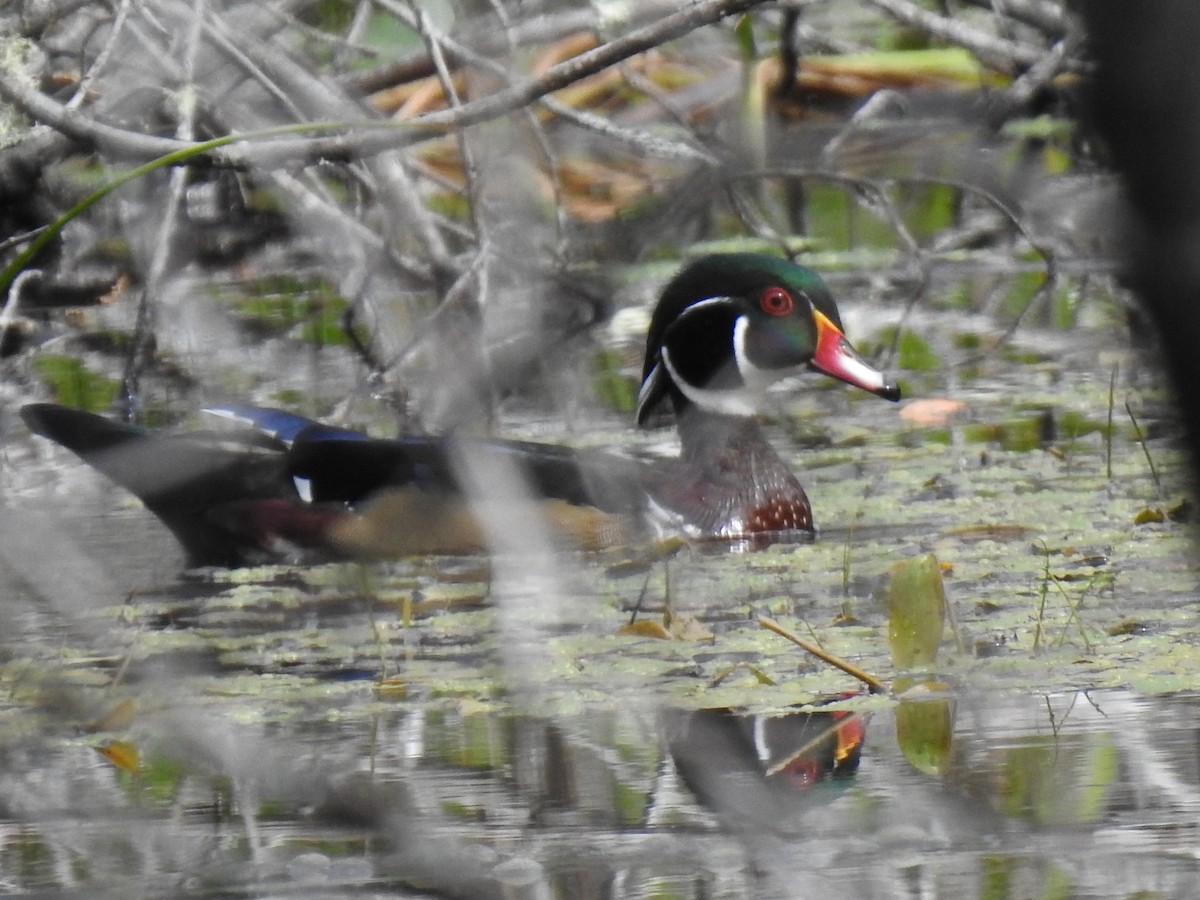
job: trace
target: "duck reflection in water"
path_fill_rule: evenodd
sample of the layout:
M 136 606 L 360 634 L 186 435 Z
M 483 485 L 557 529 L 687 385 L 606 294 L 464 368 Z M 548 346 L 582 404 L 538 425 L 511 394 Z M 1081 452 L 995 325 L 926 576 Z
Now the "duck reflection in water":
M 729 708 L 665 712 L 663 719 L 669 751 L 682 780 L 701 803 L 731 825 L 780 832 L 792 832 L 799 828 L 798 817 L 812 806 L 832 801 L 852 779 L 857 769 L 866 732 L 866 715 L 846 710 L 814 710 L 810 706 L 801 711 L 780 715 L 748 715 Z

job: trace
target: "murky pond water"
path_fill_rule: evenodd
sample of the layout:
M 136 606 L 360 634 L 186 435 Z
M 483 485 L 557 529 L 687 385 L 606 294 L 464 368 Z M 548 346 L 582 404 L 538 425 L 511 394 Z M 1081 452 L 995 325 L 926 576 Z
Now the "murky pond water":
M 966 405 L 948 424 L 925 424 L 840 389 L 784 395 L 774 438 L 802 470 L 823 532 L 816 542 L 741 553 L 706 547 L 406 561 L 385 565 L 199 572 L 177 579 L 178 554 L 152 519 L 92 473 L 18 434 L 8 442 L 3 533 L 4 628 L 0 741 L 0 883 L 6 891 L 88 896 L 819 897 L 1187 897 L 1200 881 L 1196 826 L 1200 795 L 1195 567 L 1172 424 L 1160 391 L 1114 332 L 1085 330 L 991 358 L 910 378 L 910 397 L 952 396 Z M 900 675 L 889 656 L 884 598 L 891 566 L 928 552 L 940 559 L 953 618 L 926 687 L 899 699 L 853 695 L 859 684 L 759 626 L 765 615 L 886 680 Z M 617 633 L 632 618 L 659 620 L 670 607 L 675 640 Z M 567 439 L 625 443 L 617 419 Z M 546 437 L 546 423 L 529 422 L 522 433 Z
M 362 683 L 316 689 L 285 723 L 260 721 L 280 700 L 239 701 L 236 715 L 219 696 L 182 698 L 177 708 L 148 711 L 141 716 L 160 744 L 136 778 L 107 766 L 83 740 L 62 734 L 8 736 L 4 752 L 5 827 L 0 857 L 6 891 L 73 891 L 80 896 L 212 896 L 375 895 L 625 897 L 822 897 L 832 892 L 857 897 L 1187 897 L 1200 876 L 1194 823 L 1200 798 L 1193 695 L 1157 698 L 1120 691 L 1047 695 L 960 693 L 954 703 L 952 760 L 935 776 L 916 770 L 897 745 L 897 714 L 883 708 L 858 721 L 853 736 L 830 734 L 829 713 L 733 718 L 717 710 L 655 716 L 653 710 L 593 706 L 585 713 L 544 718 L 491 712 L 443 702 L 415 707 L 386 701 Z M 840 741 L 854 758 L 830 772 Z

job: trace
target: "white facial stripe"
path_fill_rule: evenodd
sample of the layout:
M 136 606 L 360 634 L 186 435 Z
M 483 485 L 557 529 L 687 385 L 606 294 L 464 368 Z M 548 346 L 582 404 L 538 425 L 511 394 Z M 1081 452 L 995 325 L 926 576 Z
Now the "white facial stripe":
M 636 403 L 637 414 L 640 418 L 644 406 L 650 401 L 651 397 L 661 389 L 659 384 L 664 376 L 661 362 L 653 367 L 645 379 L 639 391 Z
M 696 302 L 684 308 L 677 318 L 685 316 L 695 311 L 704 309 L 713 306 L 728 306 L 734 303 L 734 299 L 726 296 L 718 296 L 704 299 Z
M 701 388 L 687 382 L 682 378 L 670 359 L 668 348 L 664 346 L 660 352 L 660 358 L 673 383 L 677 386 L 683 395 L 695 405 L 707 411 L 729 415 L 742 416 L 753 415 L 757 409 L 756 399 L 743 389 L 720 390 Z M 685 308 L 680 314 L 679 318 L 713 307 L 729 307 L 735 304 L 734 299 L 726 296 L 718 296 L 704 299 L 696 302 Z M 741 323 L 745 317 L 739 316 L 737 322 Z M 742 368 L 738 363 L 739 374 Z
M 660 359 L 668 375 L 684 396 L 701 409 L 711 412 L 734 416 L 752 416 L 758 411 L 763 394 L 770 385 L 783 378 L 804 370 L 803 366 L 780 369 L 766 369 L 756 366 L 747 355 L 746 342 L 750 322 L 747 316 L 739 315 L 735 320 L 732 338 L 734 362 L 742 382 L 741 386 L 728 389 L 701 388 L 686 382 L 672 364 L 668 348 L 664 346 L 660 352 Z M 680 314 L 681 318 L 692 312 L 715 306 L 727 307 L 736 302 L 731 298 L 722 296 L 701 300 L 688 307 Z
M 685 397 L 701 409 L 711 412 L 735 416 L 750 416 L 756 414 L 760 392 L 743 388 L 720 390 L 700 388 L 690 384 L 682 379 L 670 360 L 669 351 L 664 347 L 661 352 L 661 360 L 674 383 Z
M 745 343 L 746 333 L 748 326 L 747 316 L 741 315 L 735 321 L 733 333 L 733 347 L 736 366 L 744 381 L 748 380 L 746 376 L 757 369 L 748 358 Z

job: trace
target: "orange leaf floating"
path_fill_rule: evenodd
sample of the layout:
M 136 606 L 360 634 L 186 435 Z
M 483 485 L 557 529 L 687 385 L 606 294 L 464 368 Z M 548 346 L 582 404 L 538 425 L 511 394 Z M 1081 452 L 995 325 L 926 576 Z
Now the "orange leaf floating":
M 628 636 L 645 637 L 666 640 L 673 640 L 673 635 L 661 622 L 650 620 L 641 620 L 618 627 L 616 634 L 620 636 Z
M 106 742 L 95 748 L 105 759 L 118 768 L 131 773 L 136 773 L 140 765 L 139 753 L 135 745 L 126 741 L 115 740 Z
M 900 411 L 901 418 L 921 426 L 943 426 L 949 423 L 954 416 L 967 409 L 967 404 L 961 401 L 944 398 L 923 398 L 908 403 Z

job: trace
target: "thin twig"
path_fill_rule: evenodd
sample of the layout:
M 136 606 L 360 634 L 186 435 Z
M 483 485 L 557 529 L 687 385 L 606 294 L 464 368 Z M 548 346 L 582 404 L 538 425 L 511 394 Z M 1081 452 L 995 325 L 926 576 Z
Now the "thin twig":
M 116 9 L 108 35 L 96 59 L 80 79 L 73 95 L 66 103 L 66 108 L 75 109 L 82 104 L 95 80 L 104 69 L 120 38 L 131 7 L 131 0 L 121 0 Z
M 170 260 L 188 177 L 187 167 L 172 169 L 168 178 L 169 189 L 148 272 L 140 293 L 133 334 L 122 380 L 121 397 L 126 417 L 132 418 L 140 403 L 140 382 L 142 370 L 151 356 L 157 299 L 160 294 Z M 199 89 L 195 81 L 195 69 L 206 10 L 206 0 L 193 0 L 186 36 L 184 62 L 185 88 L 179 93 L 181 114 L 176 136 L 185 141 L 194 141 L 196 108 Z
M 776 633 L 800 647 L 812 655 L 850 675 L 867 685 L 870 693 L 886 693 L 888 689 L 883 682 L 851 663 L 798 636 L 769 617 L 759 616 L 757 622 L 763 627 Z
M 1110 379 L 1110 387 L 1108 399 L 1107 421 L 1105 447 L 1106 451 L 1106 478 L 1110 483 L 1113 477 L 1112 466 L 1113 436 L 1113 419 L 1115 399 L 1115 387 L 1118 375 L 1119 365 L 1115 362 Z
M 902 244 L 908 258 L 914 261 L 918 276 L 914 287 L 908 292 L 909 296 L 894 332 L 891 343 L 883 357 L 883 364 L 889 367 L 898 354 L 900 340 L 912 312 L 924 296 L 931 278 L 932 264 L 891 200 L 884 186 L 870 182 L 865 182 L 862 191 L 867 201 L 883 215 Z
M 967 5 L 991 9 L 998 14 L 1010 19 L 1014 19 L 1055 38 L 1062 37 L 1071 25 L 1063 5 L 1052 0 L 965 0 Z
M 1156 490 L 1156 496 L 1161 498 L 1162 494 L 1160 479 L 1158 474 L 1141 428 L 1127 398 L 1124 403 L 1125 408 L 1131 420 L 1135 433 L 1136 440 L 1141 446 L 1150 469 L 1151 474 Z
M 1032 652 L 1037 653 L 1040 647 L 1041 637 L 1050 580 L 1052 576 L 1050 570 L 1050 550 L 1044 541 L 1039 541 L 1045 557 L 1044 572 L 1039 595 L 1039 605 L 1036 620 Z
M 589 111 L 573 108 L 551 97 L 544 97 L 539 101 L 541 105 L 563 119 L 579 127 L 624 144 L 648 157 L 671 160 L 698 162 L 714 168 L 719 162 L 716 157 L 702 149 L 681 141 L 668 139 L 662 135 L 643 130 L 620 126 L 605 118 Z
M 1060 579 L 1055 578 L 1054 583 L 1069 611 L 1068 617 L 1058 641 L 1057 646 L 1062 647 L 1065 643 L 1068 631 L 1073 621 L 1078 624 L 1079 632 L 1084 644 L 1085 653 L 1092 653 L 1092 645 L 1086 634 L 1085 626 L 1082 617 L 1079 613 L 1084 600 L 1084 595 L 1095 583 L 1094 576 L 1091 583 L 1078 596 L 1074 602 L 1063 586 Z
M 1026 108 L 1039 91 L 1046 87 L 1062 72 L 1079 42 L 1072 37 L 1068 37 L 1054 44 L 1042 59 L 1033 64 L 1027 71 L 1013 81 L 1004 94 L 1001 110 L 1006 115 L 1014 111 Z

